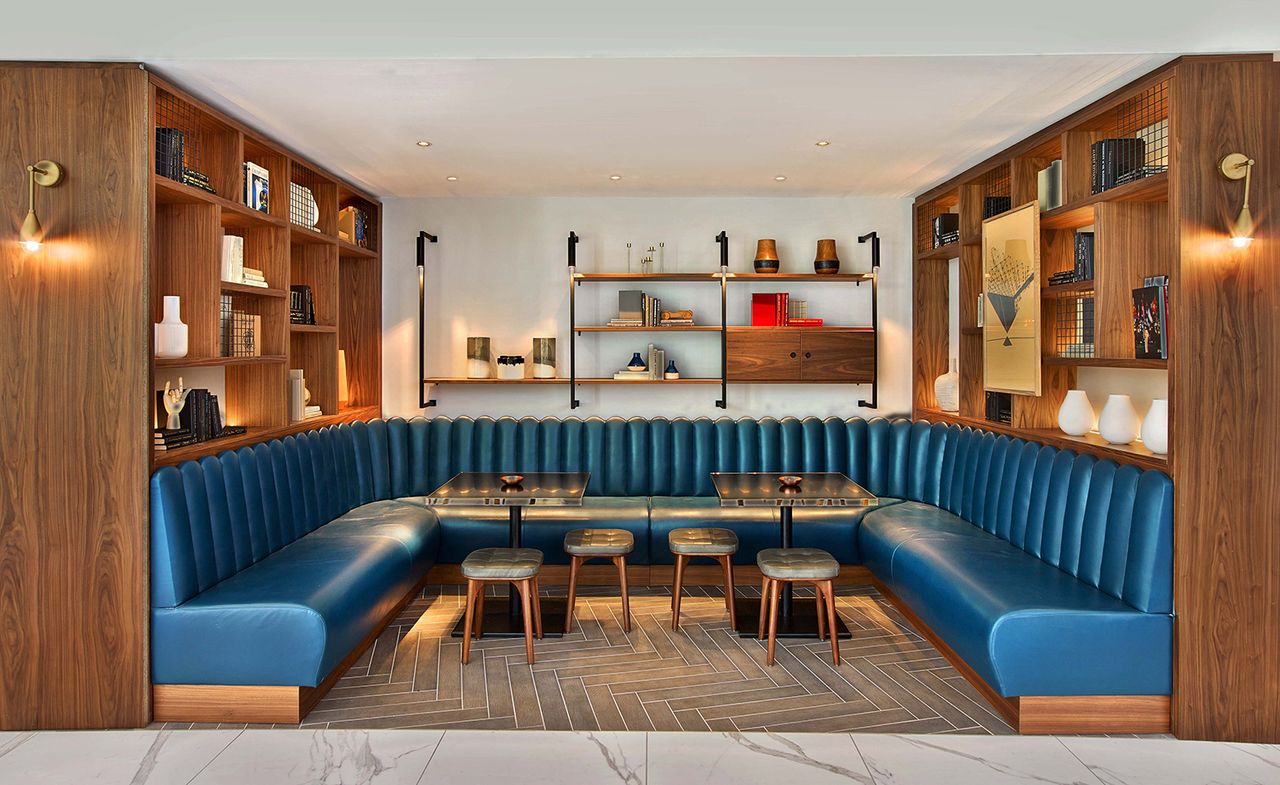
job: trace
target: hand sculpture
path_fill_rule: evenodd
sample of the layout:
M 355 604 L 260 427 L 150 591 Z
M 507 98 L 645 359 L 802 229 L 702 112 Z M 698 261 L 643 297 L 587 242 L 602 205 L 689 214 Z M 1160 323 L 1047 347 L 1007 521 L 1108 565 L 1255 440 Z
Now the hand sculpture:
M 163 397 L 163 403 L 168 416 L 165 429 L 175 430 L 181 427 L 179 414 L 184 407 L 186 398 L 190 390 L 184 387 L 183 378 L 180 376 L 177 389 L 171 389 L 170 382 L 166 381 Z

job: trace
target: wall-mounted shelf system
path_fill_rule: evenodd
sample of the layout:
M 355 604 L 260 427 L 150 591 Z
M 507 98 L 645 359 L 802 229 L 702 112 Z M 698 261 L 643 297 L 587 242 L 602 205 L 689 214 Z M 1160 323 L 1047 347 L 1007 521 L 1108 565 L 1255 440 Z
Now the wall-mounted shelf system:
M 225 424 L 245 427 L 247 432 L 153 454 L 153 465 L 164 465 L 339 422 L 376 417 L 381 415 L 381 305 L 380 204 L 377 199 L 159 78 L 150 75 L 151 147 L 152 302 L 157 322 L 165 295 L 178 295 L 189 332 L 189 352 L 184 358 L 152 358 L 152 378 L 157 386 L 181 376 L 183 369 L 219 368 L 223 369 Z M 222 298 L 231 299 L 231 308 L 259 318 L 256 356 L 229 356 L 220 334 Z M 223 235 L 238 235 L 244 239 L 245 265 L 263 271 L 268 289 L 220 280 Z M 289 368 L 302 368 L 314 403 L 320 405 L 325 415 L 294 423 L 289 421 L 287 383 Z M 268 211 L 260 211 L 243 204 L 245 163 L 263 167 L 269 174 Z M 289 287 L 300 284 L 311 286 L 315 303 L 316 324 L 291 324 Z M 345 208 L 355 208 L 366 217 L 366 231 L 356 243 L 339 238 L 339 214 Z M 347 360 L 348 400 L 339 401 L 339 349 Z M 159 141 L 181 137 L 178 155 L 164 161 Z M 174 178 L 191 170 L 205 176 L 209 191 Z

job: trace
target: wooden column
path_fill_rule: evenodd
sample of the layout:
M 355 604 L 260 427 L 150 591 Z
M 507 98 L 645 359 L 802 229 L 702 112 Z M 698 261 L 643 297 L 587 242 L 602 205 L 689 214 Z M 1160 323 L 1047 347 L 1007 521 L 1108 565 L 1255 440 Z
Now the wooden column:
M 1280 64 L 1265 61 L 1221 62 L 1188 58 L 1177 66 L 1172 107 L 1171 216 L 1179 253 L 1171 294 L 1172 353 L 1170 367 L 1173 473 L 1175 481 L 1175 604 L 1177 616 L 1173 730 L 1178 737 L 1265 742 L 1280 742 L 1280 222 Z M 1217 169 L 1222 155 L 1240 151 L 1256 159 L 1250 202 L 1260 225 L 1248 249 L 1234 249 L 1227 240 L 1226 223 L 1240 208 L 1244 182 L 1226 180 Z
M 146 270 L 149 151 L 147 77 L 136 65 L 60 66 L 0 65 L 0 106 L 6 107 L 0 139 L 0 192 L 8 196 L 0 229 L 0 354 L 6 367 L 0 377 L 0 626 L 0 725 L 1 729 L 137 727 L 148 723 L 147 486 L 151 420 L 148 366 L 150 315 Z M 58 187 L 36 189 L 37 211 L 48 237 L 42 250 L 28 253 L 15 240 L 26 206 L 27 164 L 49 158 L 65 167 Z

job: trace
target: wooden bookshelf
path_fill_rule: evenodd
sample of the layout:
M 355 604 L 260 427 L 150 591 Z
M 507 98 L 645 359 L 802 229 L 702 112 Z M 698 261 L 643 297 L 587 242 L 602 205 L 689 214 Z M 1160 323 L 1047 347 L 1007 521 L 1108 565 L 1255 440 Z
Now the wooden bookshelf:
M 206 174 L 215 194 L 156 173 L 154 143 L 150 179 L 152 195 L 152 300 L 157 320 L 165 294 L 182 297 L 182 319 L 188 324 L 190 355 L 180 359 L 152 359 L 153 384 L 176 379 L 184 368 L 223 368 L 225 423 L 247 427 L 247 433 L 153 454 L 153 465 L 169 465 L 224 450 L 340 422 L 381 416 L 381 206 L 377 199 L 154 75 L 150 76 L 153 125 L 184 131 L 183 166 Z M 219 333 L 220 298 L 231 296 L 232 308 L 260 316 L 260 357 L 222 357 Z M 263 270 L 268 289 L 221 281 L 221 246 L 224 233 L 244 237 L 246 265 Z M 302 368 L 314 403 L 321 405 L 325 415 L 295 423 L 288 422 L 288 369 Z M 242 204 L 242 164 L 250 161 L 267 169 L 270 177 L 269 209 L 264 213 Z M 291 324 L 289 309 L 290 286 L 311 285 L 316 307 L 316 325 Z M 339 236 L 339 211 L 350 206 L 366 211 L 368 236 L 361 245 Z M 346 354 L 349 402 L 339 409 L 338 350 Z M 295 200 L 294 184 L 310 190 L 315 206 Z

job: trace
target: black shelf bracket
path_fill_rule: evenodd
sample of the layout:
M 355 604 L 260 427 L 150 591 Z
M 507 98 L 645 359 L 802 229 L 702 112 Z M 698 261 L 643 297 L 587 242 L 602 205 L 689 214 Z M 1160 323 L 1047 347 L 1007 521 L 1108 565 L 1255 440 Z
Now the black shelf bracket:
M 570 394 L 570 408 L 575 409 L 581 406 L 576 394 L 576 341 L 577 337 L 576 322 L 576 247 L 580 239 L 574 231 L 570 231 L 567 241 L 567 258 L 569 277 L 569 292 L 570 342 L 569 346 L 570 382 L 569 388 Z
M 426 243 L 438 243 L 438 237 L 425 231 L 420 231 L 416 240 L 419 298 L 418 351 L 419 367 L 419 408 L 436 407 L 437 401 L 426 397 L 425 350 L 425 325 L 426 321 L 425 304 L 425 279 Z
M 879 336 L 878 313 L 878 275 L 881 264 L 880 245 L 880 239 L 876 231 L 872 231 L 856 238 L 859 244 L 871 243 L 872 271 L 871 269 L 873 343 L 872 352 L 873 374 L 870 401 L 860 399 L 857 405 L 874 409 L 878 408 L 878 350 Z
M 728 241 L 727 232 L 722 230 L 715 238 L 715 242 L 719 244 L 720 258 L 720 273 L 721 325 L 720 335 L 721 339 L 721 350 L 720 354 L 721 368 L 721 397 L 715 402 L 718 408 L 727 409 L 727 282 L 728 260 Z

